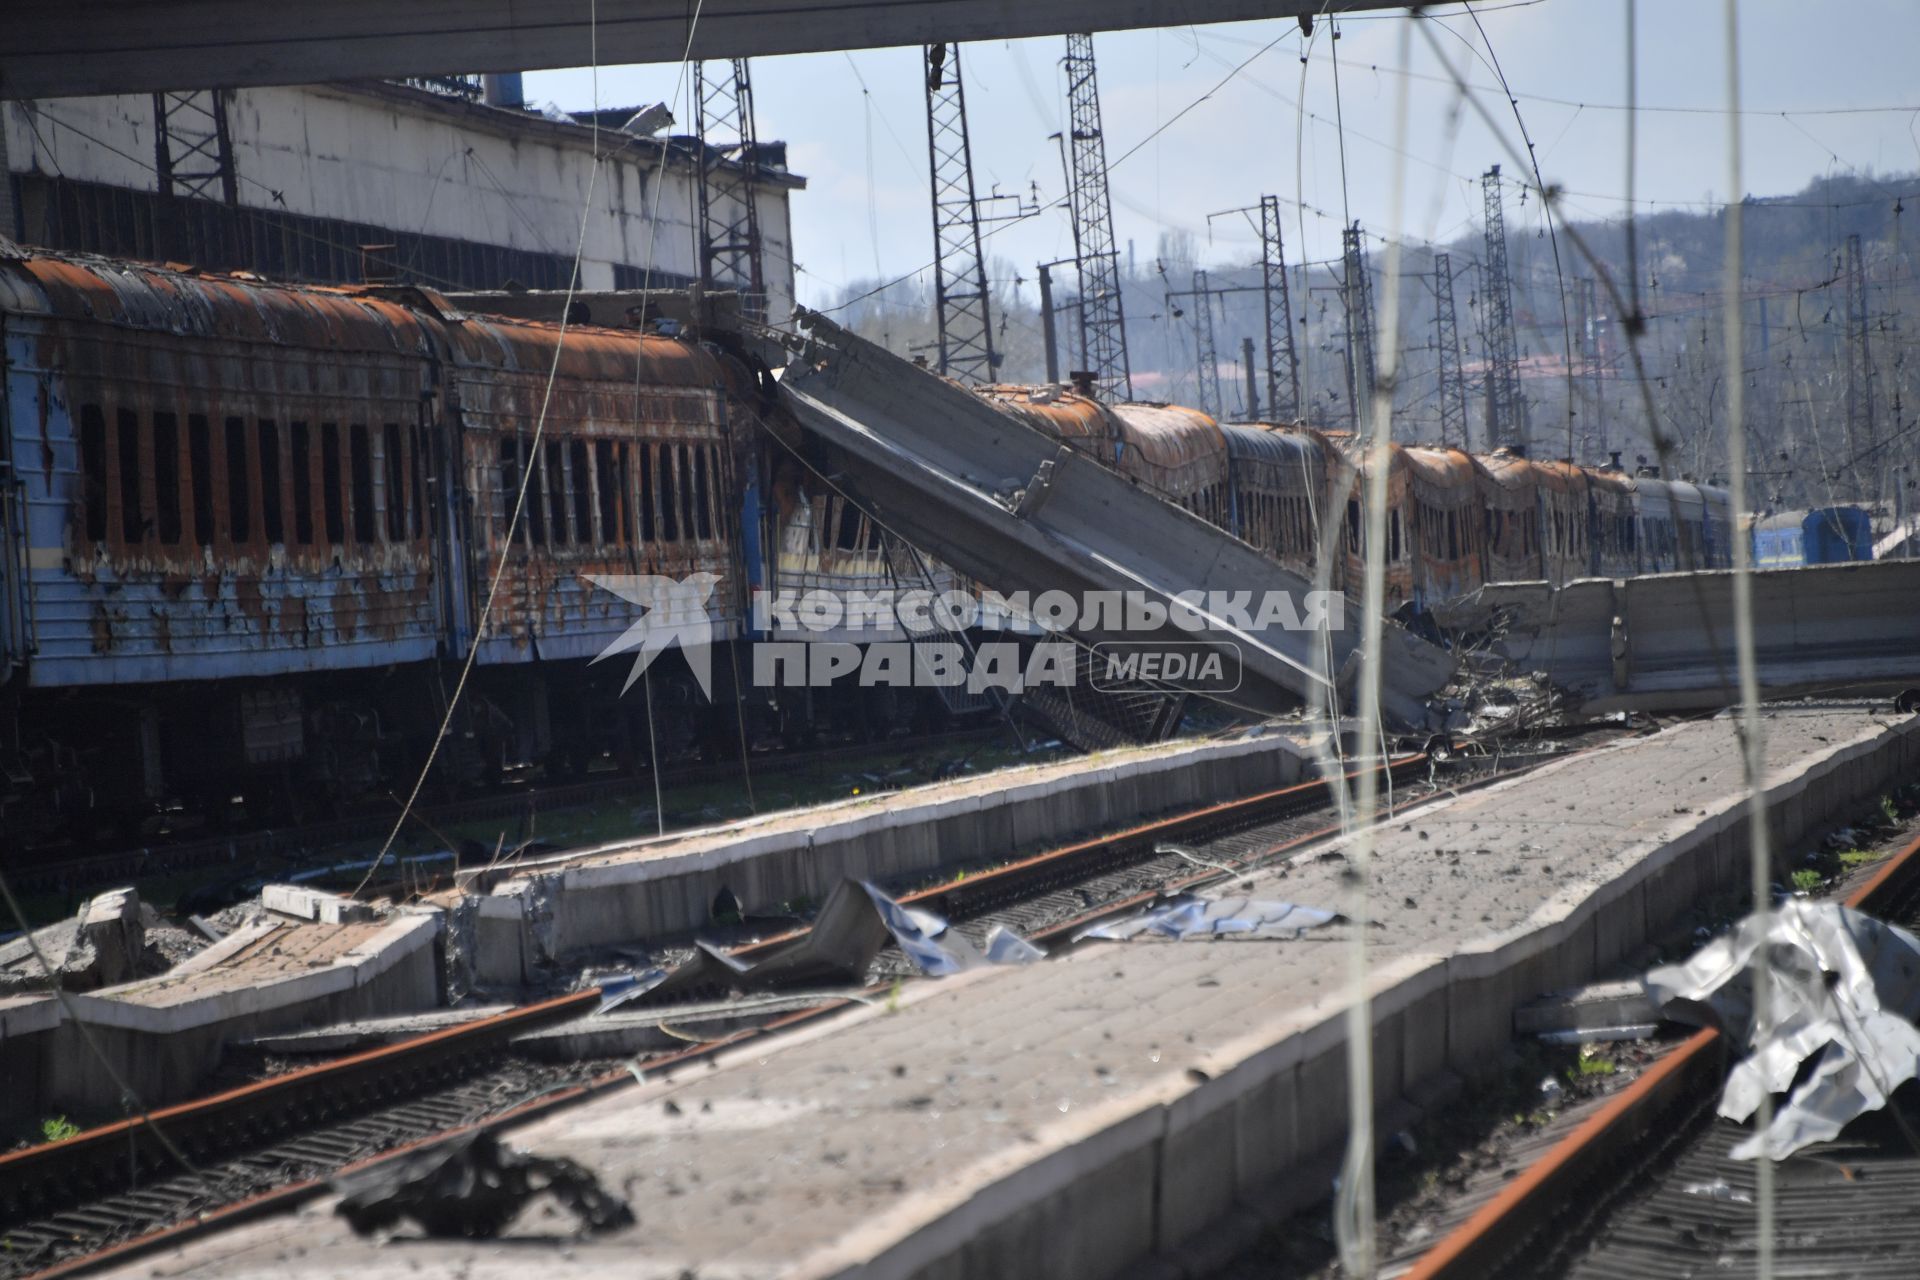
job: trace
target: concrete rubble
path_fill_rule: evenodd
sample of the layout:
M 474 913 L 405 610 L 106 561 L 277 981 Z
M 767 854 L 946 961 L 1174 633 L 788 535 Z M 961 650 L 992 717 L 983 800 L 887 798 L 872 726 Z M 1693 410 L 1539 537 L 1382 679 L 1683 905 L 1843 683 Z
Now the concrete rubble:
M 121 888 L 94 897 L 76 916 L 0 945 L 0 995 L 57 989 L 85 993 L 165 970 L 167 962 L 148 945 L 146 935 L 150 913 L 132 888 Z

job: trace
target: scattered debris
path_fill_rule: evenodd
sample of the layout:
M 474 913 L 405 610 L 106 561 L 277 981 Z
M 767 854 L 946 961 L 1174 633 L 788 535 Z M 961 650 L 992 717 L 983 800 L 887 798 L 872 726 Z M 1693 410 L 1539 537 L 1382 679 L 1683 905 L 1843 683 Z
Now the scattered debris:
M 571 1159 L 540 1157 L 503 1147 L 490 1132 L 478 1131 L 333 1179 L 332 1188 L 342 1196 L 335 1209 L 360 1236 L 388 1230 L 408 1218 L 433 1237 L 492 1238 L 508 1227 L 530 1200 L 543 1193 L 550 1194 L 580 1220 L 583 1232 L 603 1232 L 633 1226 L 636 1219 L 625 1201 L 603 1190 L 594 1174 Z
M 1810 1144 L 1836 1137 L 1852 1119 L 1883 1107 L 1895 1088 L 1920 1072 L 1920 1034 L 1911 1021 L 1920 1010 L 1920 938 L 1843 906 L 1797 899 L 1785 900 L 1767 916 L 1764 932 L 1758 916 L 1749 916 L 1731 933 L 1708 943 L 1684 963 L 1655 969 L 1644 979 L 1648 995 L 1667 1018 L 1695 1025 L 1713 1025 L 1752 1051 L 1731 1069 L 1718 1114 L 1739 1122 L 1752 1116 L 1766 1094 L 1793 1093 L 1777 1110 L 1771 1126 L 1733 1149 L 1734 1159 L 1783 1158 Z M 1770 965 L 1764 1039 L 1755 1033 L 1753 977 L 1756 956 Z
M 1682 1189 L 1683 1194 L 1698 1196 L 1729 1203 L 1750 1204 L 1754 1203 L 1752 1195 L 1746 1191 L 1733 1188 L 1724 1180 L 1716 1180 L 1711 1182 L 1696 1182 L 1685 1185 Z
M 1341 920 L 1337 912 L 1278 901 L 1236 897 L 1213 899 L 1181 893 L 1158 902 L 1142 914 L 1123 920 L 1093 926 L 1076 935 L 1076 939 L 1128 940 L 1147 934 L 1178 940 L 1202 938 L 1279 939 L 1297 938 L 1308 930 Z
M 949 976 L 985 965 L 1028 964 L 1045 957 L 1046 951 L 997 924 L 987 934 L 984 951 L 935 914 L 900 905 L 873 885 L 861 884 L 889 933 L 922 974 L 935 977 Z
M 1548 1043 L 1569 1044 L 1645 1039 L 1657 1031 L 1658 1014 L 1638 981 L 1596 983 L 1547 995 L 1515 1010 L 1514 1028 L 1517 1035 L 1533 1035 Z

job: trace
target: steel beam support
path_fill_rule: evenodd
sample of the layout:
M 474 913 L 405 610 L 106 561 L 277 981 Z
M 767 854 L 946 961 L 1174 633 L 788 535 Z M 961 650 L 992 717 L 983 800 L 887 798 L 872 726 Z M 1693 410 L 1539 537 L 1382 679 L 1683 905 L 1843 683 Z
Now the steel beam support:
M 9 0 L 0 52 L 0 96 L 34 98 L 446 75 L 586 66 L 597 49 L 601 64 L 678 62 L 685 50 L 696 60 L 1062 35 L 1077 32 L 1285 18 L 1328 11 L 1326 0 L 1190 0 L 1174 14 L 1162 0 L 1033 0 L 1015 5 L 976 0 L 713 0 L 694 7 L 676 0 L 448 0 L 438 4 L 394 3 L 390 0 L 312 0 L 289 10 L 246 0 L 92 0 L 81 9 L 66 0 Z M 1386 0 L 1332 0 L 1333 13 L 1404 7 Z

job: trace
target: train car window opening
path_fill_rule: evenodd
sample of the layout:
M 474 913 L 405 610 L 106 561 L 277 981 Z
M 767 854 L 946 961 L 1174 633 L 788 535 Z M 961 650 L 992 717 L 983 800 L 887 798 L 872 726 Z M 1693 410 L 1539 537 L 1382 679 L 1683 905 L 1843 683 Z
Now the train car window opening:
M 618 488 L 615 467 L 613 442 L 604 438 L 594 441 L 594 493 L 597 503 L 602 542 L 617 545 L 624 542 L 624 531 L 618 518 L 617 505 Z
M 495 544 L 505 544 L 519 482 L 519 451 L 517 441 L 511 438 L 504 438 L 497 441 L 496 456 L 498 480 L 495 519 Z M 523 527 L 521 533 L 523 540 L 527 535 Z
M 308 425 L 301 420 L 289 423 L 289 444 L 295 540 L 300 546 L 310 546 L 314 543 L 311 494 L 311 452 Z
M 352 489 L 352 513 L 355 541 L 363 545 L 372 544 L 376 539 L 373 469 L 368 429 L 364 423 L 352 423 L 349 432 L 350 466 Z
M 564 546 L 568 540 L 566 478 L 563 441 L 550 439 L 545 441 L 543 467 L 548 499 L 549 538 L 553 546 Z
M 635 539 L 633 504 L 631 450 L 627 443 L 623 442 L 616 447 L 616 477 L 615 489 L 620 517 L 619 538 L 622 545 L 631 545 Z
M 568 445 L 574 526 L 574 539 L 577 544 L 591 546 L 595 540 L 593 529 L 593 498 L 589 476 L 588 445 L 584 439 L 574 439 Z
M 642 441 L 638 447 L 639 461 L 639 498 L 640 538 L 643 544 L 655 542 L 657 538 L 657 524 L 654 475 L 655 461 L 653 445 Z
M 677 472 L 676 481 L 681 500 L 682 537 L 690 541 L 696 537 L 698 528 L 695 504 L 696 490 L 690 458 L 690 447 L 683 443 L 675 447 Z
M 103 412 L 98 405 L 88 404 L 81 407 L 80 451 L 81 471 L 81 505 L 83 514 L 85 539 L 90 543 L 103 542 L 107 537 L 108 519 L 107 505 L 108 465 L 106 453 L 106 430 Z
M 1363 554 L 1360 512 L 1358 500 L 1350 500 L 1347 506 L 1347 531 L 1350 550 L 1356 554 Z
M 232 543 L 245 543 L 251 536 L 251 508 L 248 472 L 248 454 L 245 421 L 234 416 L 225 420 L 225 432 L 229 517 L 229 536 Z
M 169 412 L 155 412 L 153 419 L 153 466 L 158 538 L 163 545 L 175 545 L 179 543 L 182 531 L 182 518 L 180 498 L 180 443 L 176 416 Z
M 270 419 L 260 419 L 257 423 L 257 442 L 263 534 L 270 545 L 284 542 L 283 497 L 280 458 L 280 441 L 276 423 Z
M 547 544 L 548 538 L 546 519 L 546 482 L 541 452 L 529 441 L 519 443 L 520 467 L 527 474 L 524 480 L 516 480 L 517 484 L 524 483 L 526 492 L 523 515 L 530 545 L 543 546 Z
M 343 498 L 339 432 L 337 424 L 323 421 L 321 428 L 322 494 L 325 536 L 328 544 L 336 546 L 345 543 L 345 522 L 342 504 Z
M 832 500 L 838 508 L 833 547 L 840 550 L 855 550 L 859 548 L 859 510 L 854 504 L 842 498 Z
M 406 540 L 407 532 L 405 469 L 400 427 L 397 423 L 385 423 L 383 427 L 383 457 L 385 482 L 386 526 L 387 541 L 398 544 Z
M 133 411 L 121 408 L 117 413 L 116 429 L 118 453 L 118 477 L 121 506 L 121 535 L 124 543 L 136 546 L 143 540 L 146 522 L 142 502 L 141 468 L 139 454 L 139 419 Z
M 714 535 L 711 501 L 710 473 L 711 467 L 711 448 L 698 445 L 694 450 L 695 472 L 695 508 L 698 515 L 699 538 L 710 541 Z
M 422 444 L 424 429 L 419 423 L 414 423 L 409 434 L 409 469 L 412 519 L 411 523 L 412 535 L 416 540 L 424 537 L 426 516 L 425 480 L 422 456 L 423 452 Z
M 677 486 L 674 465 L 674 449 L 669 445 L 663 445 L 659 447 L 657 482 L 660 505 L 660 540 L 664 542 L 675 542 L 679 540 L 679 522 L 676 497 Z
M 192 498 L 194 538 L 196 544 L 203 547 L 212 547 L 215 537 L 215 504 L 212 471 L 212 451 L 209 420 L 203 415 L 189 415 L 189 463 Z

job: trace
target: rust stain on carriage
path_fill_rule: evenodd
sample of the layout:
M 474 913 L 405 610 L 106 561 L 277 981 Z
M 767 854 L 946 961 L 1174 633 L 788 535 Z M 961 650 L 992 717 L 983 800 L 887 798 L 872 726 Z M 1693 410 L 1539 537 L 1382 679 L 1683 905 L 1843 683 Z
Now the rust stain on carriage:
M 279 630 L 284 637 L 305 644 L 308 625 L 308 600 L 304 594 L 291 594 L 282 601 L 278 616 Z
M 351 640 L 357 632 L 361 609 L 358 591 L 351 581 L 343 581 L 337 585 L 333 596 L 331 613 L 334 621 L 335 639 L 342 641 Z
M 90 612 L 89 620 L 93 652 L 103 654 L 112 651 L 114 640 L 111 619 L 104 604 L 95 601 Z

